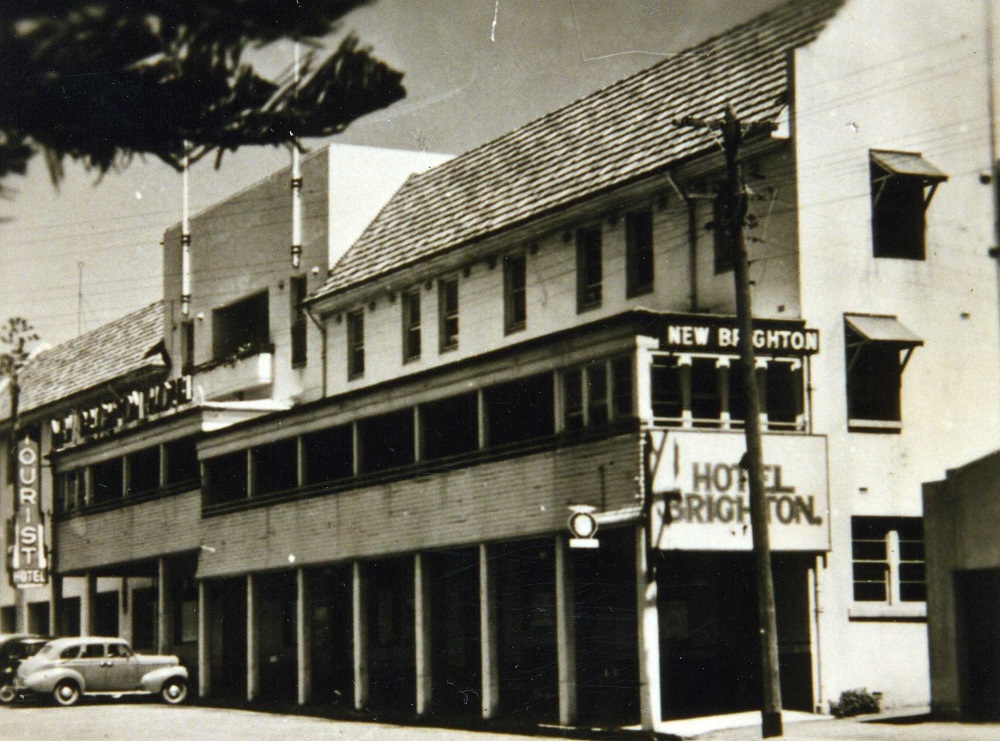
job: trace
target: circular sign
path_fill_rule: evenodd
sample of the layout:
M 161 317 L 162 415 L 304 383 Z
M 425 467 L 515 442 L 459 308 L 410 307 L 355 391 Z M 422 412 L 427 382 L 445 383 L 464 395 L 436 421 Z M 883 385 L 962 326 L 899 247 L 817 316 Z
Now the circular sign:
M 597 523 L 595 518 L 590 512 L 577 512 L 572 514 L 569 519 L 569 527 L 575 538 L 587 539 L 593 537 L 597 530 Z

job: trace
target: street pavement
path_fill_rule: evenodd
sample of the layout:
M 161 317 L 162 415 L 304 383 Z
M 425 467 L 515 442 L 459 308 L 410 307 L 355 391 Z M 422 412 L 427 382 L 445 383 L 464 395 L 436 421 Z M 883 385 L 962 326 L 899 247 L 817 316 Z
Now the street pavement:
M 523 741 L 527 735 L 339 720 L 234 709 L 192 706 L 170 707 L 148 699 L 125 699 L 121 701 L 90 698 L 72 709 L 34 704 L 0 709 L 0 741 L 105 741 L 142 739 L 146 741 L 252 741 L 256 739 L 308 741 L 315 739 L 353 741 L 461 741 L 465 739 L 485 741 Z M 1000 724 L 984 724 L 931 722 L 926 715 L 904 717 L 886 716 L 844 720 L 789 717 L 784 726 L 785 738 L 791 741 L 840 741 L 856 739 L 868 741 L 1000 741 Z M 732 717 L 729 724 L 744 722 L 744 726 L 723 728 L 725 717 L 706 724 L 674 727 L 669 734 L 657 734 L 660 739 L 690 738 L 704 740 L 748 741 L 761 738 L 759 726 L 749 715 L 742 719 Z M 576 731 L 549 727 L 538 731 L 545 737 L 645 740 L 649 736 L 635 731 Z

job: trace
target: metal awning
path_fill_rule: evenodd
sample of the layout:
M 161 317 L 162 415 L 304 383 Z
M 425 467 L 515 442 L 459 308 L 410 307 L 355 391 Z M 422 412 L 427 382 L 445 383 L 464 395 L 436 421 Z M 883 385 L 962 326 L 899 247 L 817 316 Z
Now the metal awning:
M 845 314 L 845 321 L 848 327 L 861 338 L 860 342 L 848 343 L 848 349 L 853 349 L 849 363 L 849 369 L 853 367 L 863 346 L 873 343 L 880 343 L 907 351 L 902 359 L 900 372 L 904 371 L 915 348 L 924 344 L 922 339 L 893 316 L 865 315 L 855 315 Z
M 889 343 L 910 347 L 921 346 L 925 343 L 920 337 L 892 316 L 854 315 L 845 315 L 845 320 L 850 328 L 862 337 L 865 341 Z
M 925 159 L 921 154 L 886 150 L 871 150 L 870 154 L 873 162 L 884 170 L 894 175 L 921 177 L 927 184 L 936 183 L 948 180 L 948 176 Z

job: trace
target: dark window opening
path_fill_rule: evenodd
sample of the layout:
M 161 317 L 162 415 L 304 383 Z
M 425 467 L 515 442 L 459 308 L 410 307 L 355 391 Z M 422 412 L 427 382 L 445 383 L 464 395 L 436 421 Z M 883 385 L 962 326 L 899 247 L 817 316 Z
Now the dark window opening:
M 923 520 L 918 517 L 852 517 L 853 592 L 855 601 L 895 604 L 902 602 L 921 602 L 926 600 L 925 563 Z
M 458 283 L 457 276 L 439 281 L 439 329 L 440 351 L 455 349 L 458 345 L 459 323 L 459 306 Z
M 937 186 L 948 177 L 916 153 L 881 150 L 871 150 L 870 165 L 873 248 L 873 257 L 924 260 L 926 256 L 925 238 L 926 224 L 926 211 Z
M 654 260 L 652 211 L 648 210 L 627 213 L 626 218 L 626 285 L 627 297 L 633 297 L 651 291 L 654 284 Z
M 737 236 L 729 234 L 728 223 L 731 217 L 728 202 L 724 190 L 720 188 L 719 192 L 713 202 L 713 230 L 714 270 L 716 275 L 734 270 L 737 251 Z
M 572 369 L 564 372 L 563 377 L 564 399 L 564 426 L 567 431 L 582 429 L 585 425 L 583 387 L 583 373 L 581 369 Z
M 245 450 L 205 460 L 205 496 L 206 504 L 215 504 L 238 501 L 247 498 L 248 494 L 247 485 L 247 458 Z
M 115 501 L 121 499 L 123 495 L 123 460 L 120 456 L 93 465 L 91 471 L 93 490 L 92 497 L 93 505 Z
M 850 419 L 901 422 L 901 405 L 900 401 L 901 379 L 900 349 L 890 343 L 865 342 L 857 335 L 848 329 L 847 360 L 847 390 L 848 412 Z
M 526 258 L 524 254 L 507 255 L 504 259 L 504 313 L 505 331 L 509 333 L 523 329 L 526 325 Z
M 577 311 L 582 311 L 600 306 L 602 299 L 602 282 L 603 278 L 601 232 L 600 227 L 580 228 L 576 233 L 577 263 Z
M 478 424 L 478 410 L 476 394 L 464 394 L 421 405 L 420 411 L 422 450 L 422 458 L 430 460 L 477 451 L 479 445 Z
M 745 364 L 739 359 L 730 360 L 728 371 L 728 390 L 722 389 L 728 395 L 728 409 L 731 423 L 735 426 L 741 428 L 745 425 L 747 414 L 747 396 L 745 392 L 744 380 Z M 720 382 L 724 370 L 719 369 Z
M 610 420 L 608 401 L 608 387 L 607 368 L 604 360 L 587 366 L 586 375 L 588 386 L 588 426 L 605 426 Z
M 713 358 L 692 358 L 690 378 L 691 394 L 691 410 L 694 426 L 711 426 L 717 423 L 720 418 L 722 405 L 721 393 L 717 361 Z
M 270 351 L 270 339 L 268 313 L 268 297 L 267 290 L 213 311 L 213 359 L 220 360 L 243 357 Z
M 86 498 L 86 480 L 85 469 L 78 469 L 61 474 L 58 479 L 59 485 L 57 501 L 58 512 L 71 512 L 82 506 Z
M 298 468 L 297 443 L 295 437 L 260 446 L 251 449 L 251 457 L 253 464 L 253 494 L 259 496 L 281 491 L 287 491 L 298 487 Z
M 304 274 L 290 277 L 289 285 L 290 289 L 289 293 L 291 316 L 291 362 L 294 368 L 307 364 L 307 335 L 308 321 L 303 303 L 307 295 L 307 278 Z
M 661 357 L 654 362 L 651 369 L 651 388 L 653 417 L 659 420 L 677 422 L 681 420 L 684 411 L 683 398 L 683 370 L 677 363 L 675 358 Z
M 803 384 L 802 365 L 785 362 L 770 362 L 767 368 L 766 390 L 768 421 L 771 428 L 786 429 L 796 425 L 802 412 Z
M 614 413 L 617 418 L 632 416 L 634 412 L 634 403 L 633 362 L 631 357 L 626 356 L 613 359 L 611 363 L 612 369 L 612 398 Z
M 357 424 L 362 473 L 370 473 L 413 464 L 415 459 L 414 417 L 412 407 L 360 420 Z
M 166 482 L 167 486 L 191 482 L 197 482 L 200 478 L 200 472 L 195 439 L 188 437 L 166 443 L 165 447 L 166 467 Z
M 137 495 L 154 491 L 160 488 L 160 447 L 153 447 L 130 454 L 126 458 L 128 469 L 128 495 Z
M 195 328 L 193 320 L 185 320 L 180 324 L 181 332 L 181 363 L 182 371 L 188 371 L 193 367 L 195 355 Z
M 405 292 L 402 297 L 403 345 L 404 361 L 418 358 L 421 353 L 421 303 L 420 288 Z
M 364 318 L 363 309 L 347 313 L 347 348 L 348 378 L 352 379 L 363 375 L 365 368 L 364 325 Z
M 488 441 L 491 446 L 495 446 L 541 438 L 554 434 L 554 393 L 552 373 L 542 373 L 484 389 L 484 398 L 488 423 Z
M 349 477 L 353 475 L 353 433 L 350 425 L 342 425 L 307 434 L 302 437 L 303 452 L 305 459 L 305 476 L 307 484 L 315 484 Z

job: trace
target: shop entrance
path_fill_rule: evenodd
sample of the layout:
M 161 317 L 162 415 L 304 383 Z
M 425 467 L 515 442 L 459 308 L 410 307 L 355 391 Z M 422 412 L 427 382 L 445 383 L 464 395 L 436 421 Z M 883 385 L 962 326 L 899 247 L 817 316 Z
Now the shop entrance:
M 961 713 L 965 719 L 983 721 L 1000 719 L 1000 569 L 955 572 L 954 579 L 956 614 L 956 637 Z
M 369 669 L 369 706 L 375 710 L 410 715 L 415 709 L 414 598 L 414 581 L 413 558 L 388 559 L 365 564 L 367 603 Z
M 295 572 L 278 572 L 254 576 L 258 581 L 256 586 L 258 631 L 256 648 L 260 670 L 260 699 L 267 701 L 294 701 L 297 691 L 297 671 L 296 652 L 297 648 L 296 607 L 297 588 Z
M 211 673 L 213 694 L 220 697 L 235 698 L 245 697 L 247 672 L 247 595 L 245 577 L 206 583 L 209 591 L 210 647 Z
M 497 569 L 498 654 L 500 683 L 500 701 L 505 713 L 536 721 L 552 721 L 558 717 L 558 679 L 556 641 L 554 548 L 553 539 L 545 541 L 515 543 L 497 547 L 498 558 Z
M 481 712 L 480 694 L 481 688 L 479 581 L 479 555 L 477 549 L 463 549 L 427 554 L 425 558 L 431 580 L 431 629 L 433 693 L 435 711 L 448 716 L 475 716 Z
M 659 554 L 657 576 L 658 581 L 663 716 L 669 719 L 760 709 L 761 701 L 760 648 L 758 631 L 756 583 L 752 553 L 670 552 Z M 773 561 L 783 707 L 809 711 L 812 707 L 807 574 L 812 555 L 776 554 Z
M 310 602 L 311 640 L 312 693 L 314 702 L 350 708 L 354 700 L 352 653 L 352 573 L 349 564 L 308 572 Z

